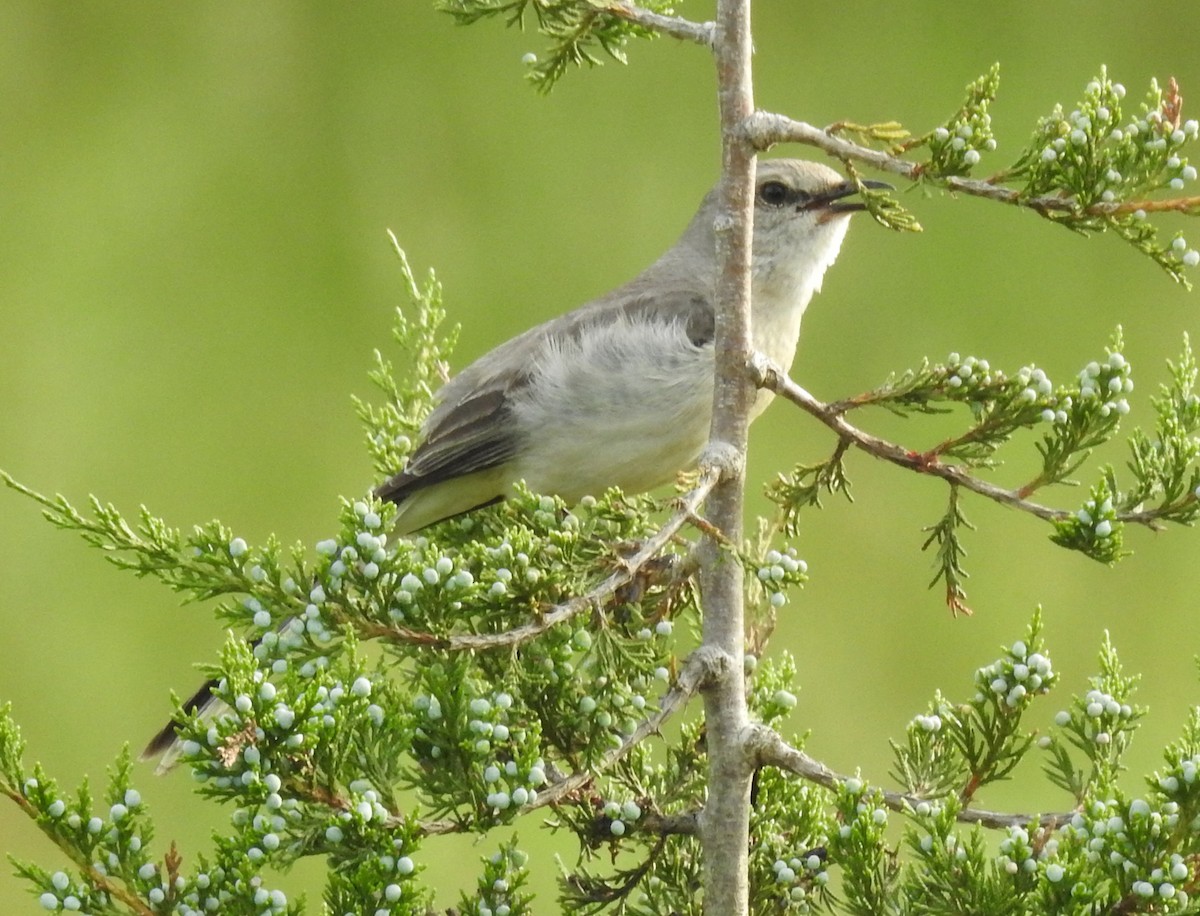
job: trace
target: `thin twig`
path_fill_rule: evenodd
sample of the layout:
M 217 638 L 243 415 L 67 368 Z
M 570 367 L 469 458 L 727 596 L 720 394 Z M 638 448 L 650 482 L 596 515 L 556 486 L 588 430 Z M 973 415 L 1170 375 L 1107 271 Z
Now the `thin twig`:
M 601 606 L 634 580 L 647 564 L 659 555 L 685 526 L 696 523 L 698 510 L 721 477 L 720 468 L 706 467 L 700 470 L 694 487 L 676 499 L 677 509 L 655 534 L 646 540 L 635 554 L 621 560 L 619 569 L 586 594 L 574 597 L 539 615 L 537 620 L 499 633 L 441 635 L 394 625 L 366 623 L 356 625 L 359 635 L 368 638 L 378 638 L 454 651 L 483 651 L 516 647 L 539 637 L 554 627 L 586 611 Z
M 550 787 L 538 793 L 535 801 L 523 807 L 523 812 L 560 803 L 592 782 L 597 774 L 610 768 L 621 760 L 637 745 L 651 736 L 658 734 L 669 719 L 679 711 L 712 679 L 723 675 L 729 667 L 729 659 L 719 652 L 702 646 L 691 653 L 673 684 L 663 696 L 655 713 L 644 720 L 594 767 L 556 780 Z M 349 810 L 351 803 L 349 799 L 318 787 L 295 784 L 289 786 L 289 791 L 310 801 L 338 810 Z M 478 828 L 467 821 L 445 819 L 434 821 L 420 821 L 417 826 L 419 833 L 425 836 L 467 832 Z M 688 815 L 659 816 L 652 822 L 655 832 L 672 833 L 695 833 L 697 828 L 694 818 Z M 398 828 L 411 822 L 402 812 L 393 811 L 386 822 L 389 827 Z
M 657 711 L 645 720 L 613 750 L 604 756 L 599 765 L 592 770 L 577 772 L 554 783 L 549 789 L 539 792 L 536 801 L 527 807 L 534 808 L 557 804 L 590 783 L 598 772 L 606 770 L 620 761 L 638 744 L 653 735 L 659 734 L 663 725 L 709 682 L 722 676 L 730 666 L 730 660 L 720 651 L 702 645 L 690 654 L 685 662 L 674 685 L 664 694 Z
M 762 725 L 752 725 L 746 736 L 747 747 L 754 755 L 759 766 L 773 766 L 791 773 L 835 792 L 848 778 L 837 774 L 824 764 L 784 741 L 774 730 Z M 964 808 L 956 816 L 958 821 L 990 828 L 1031 827 L 1054 828 L 1070 819 L 1074 812 L 1067 812 L 1044 815 L 1031 815 Z M 892 791 L 882 790 L 884 805 L 897 812 L 910 812 L 923 802 L 931 800 Z
M 662 836 L 675 835 L 696 835 L 699 831 L 699 812 L 692 811 L 675 814 L 657 814 L 652 812 L 645 815 L 637 822 L 637 831 L 644 833 L 658 834 Z
M 29 818 L 49 837 L 52 842 L 86 874 L 92 886 L 124 904 L 131 912 L 140 916 L 152 916 L 157 911 L 152 908 L 135 893 L 112 876 L 101 872 L 90 858 L 71 845 L 66 844 L 53 827 L 52 822 L 45 819 L 39 810 L 18 789 L 0 786 L 0 794 L 5 795 L 18 805 Z
M 746 138 L 759 150 L 766 150 L 777 143 L 794 142 L 813 146 L 839 159 L 859 161 L 879 170 L 894 173 L 915 181 L 920 171 L 919 165 L 855 143 L 827 132 L 821 128 L 774 113 L 756 110 L 743 126 Z
M 715 25 L 711 22 L 699 23 L 678 17 L 665 15 L 619 0 L 598 6 L 599 11 L 609 14 L 668 36 L 702 45 L 702 46 L 712 48 Z
M 924 175 L 924 166 L 845 139 L 816 126 L 775 113 L 756 111 L 743 127 L 746 138 L 760 150 L 765 150 L 778 143 L 793 142 L 813 146 L 839 159 L 859 161 L 879 170 L 899 175 L 913 181 L 928 178 L 952 191 L 1031 209 L 1043 215 L 1055 213 L 1076 216 L 1115 217 L 1139 211 L 1195 213 L 1200 207 L 1200 197 L 1106 202 L 1100 201 L 1083 208 L 1075 198 L 1057 195 L 1026 197 L 1019 191 L 990 180 L 973 179 L 957 176 L 936 177 Z
M 841 413 L 817 399 L 791 379 L 776 366 L 760 354 L 755 355 L 750 368 L 758 377 L 760 386 L 775 392 L 817 418 L 844 440 L 876 457 L 905 468 L 934 476 L 1005 505 L 1024 511 L 1048 521 L 1063 519 L 1072 514 L 1066 510 L 1056 509 L 1023 499 L 1017 491 L 1004 488 L 972 476 L 957 465 L 943 463 L 928 453 L 911 451 L 859 429 L 848 422 Z
M 777 366 L 760 353 L 751 358 L 750 369 L 760 387 L 774 392 L 795 404 L 831 429 L 839 438 L 839 450 L 843 450 L 843 443 L 850 443 L 873 456 L 913 471 L 939 478 L 1001 504 L 1030 514 L 1047 521 L 1065 520 L 1074 514 L 1071 510 L 1053 508 L 1025 499 L 1026 487 L 1008 489 L 988 482 L 972 475 L 957 465 L 943 463 L 936 458 L 936 450 L 921 452 L 909 450 L 855 427 L 846 420 L 843 413 L 847 405 L 860 406 L 854 399 L 831 404 L 820 401 L 789 377 Z M 1161 517 L 1167 507 L 1116 512 L 1113 520 L 1159 530 L 1163 528 Z

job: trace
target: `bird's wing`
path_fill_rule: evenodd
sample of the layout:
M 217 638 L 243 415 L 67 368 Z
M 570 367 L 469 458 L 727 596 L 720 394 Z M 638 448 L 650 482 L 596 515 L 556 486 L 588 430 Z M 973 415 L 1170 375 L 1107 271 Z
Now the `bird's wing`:
M 447 480 L 499 467 L 516 455 L 524 443 L 513 419 L 512 405 L 536 377 L 538 359 L 546 346 L 561 346 L 591 329 L 623 320 L 635 325 L 653 322 L 681 324 L 695 347 L 711 345 L 714 335 L 714 313 L 711 295 L 701 289 L 684 286 L 653 294 L 634 284 L 529 330 L 486 354 L 446 384 L 438 393 L 439 406 L 429 416 L 422 431 L 422 439 L 404 470 L 375 489 L 377 497 L 399 503 L 416 491 Z
M 515 455 L 521 441 L 512 418 L 510 403 L 513 394 L 528 382 L 517 373 L 478 378 L 474 386 L 453 385 L 476 367 L 472 365 L 439 392 L 442 403 L 428 418 L 422 430 L 422 439 L 403 470 L 376 488 L 375 496 L 398 504 L 415 492 L 443 481 L 500 466 Z M 445 394 L 454 394 L 451 385 L 463 392 L 450 401 Z

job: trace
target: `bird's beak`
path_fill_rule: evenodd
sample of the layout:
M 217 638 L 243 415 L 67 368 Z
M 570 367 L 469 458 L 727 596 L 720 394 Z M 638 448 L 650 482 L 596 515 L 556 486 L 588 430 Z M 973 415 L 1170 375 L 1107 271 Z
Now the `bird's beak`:
M 866 210 L 865 204 L 860 201 L 844 201 L 845 198 L 858 192 L 858 185 L 852 181 L 846 181 L 830 189 L 825 195 L 826 210 L 831 213 L 846 213 Z M 894 190 L 893 186 L 885 182 L 874 180 L 861 180 L 861 186 L 871 189 Z

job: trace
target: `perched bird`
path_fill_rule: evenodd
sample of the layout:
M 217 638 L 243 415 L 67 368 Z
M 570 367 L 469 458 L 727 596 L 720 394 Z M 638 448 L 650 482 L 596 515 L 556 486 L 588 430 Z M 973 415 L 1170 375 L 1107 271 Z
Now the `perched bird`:
M 719 267 L 715 226 L 718 202 L 716 189 L 709 193 L 679 240 L 640 275 L 612 292 L 510 339 L 473 363 L 442 387 L 408 466 L 374 491 L 380 498 L 398 503 L 397 531 L 402 534 L 502 499 L 523 479 L 532 491 L 562 496 L 568 503 L 617 485 L 627 492 L 642 492 L 671 481 L 679 471 L 693 467 L 707 441 L 711 419 L 714 369 L 714 306 Z M 846 200 L 857 188 L 830 168 L 814 162 L 781 159 L 759 162 L 755 187 L 752 296 L 753 346 L 787 371 L 791 366 L 805 309 L 839 251 L 852 212 L 863 209 L 862 203 Z M 763 390 L 753 407 L 757 417 L 773 395 Z
M 715 298 L 719 268 L 715 224 L 719 206 L 716 188 L 708 194 L 678 241 L 641 274 L 612 292 L 531 329 L 488 352 L 443 386 L 406 467 L 374 491 L 378 497 L 398 504 L 397 533 L 406 535 L 439 521 L 504 499 L 522 479 L 532 491 L 560 496 L 570 502 L 616 485 L 628 492 L 642 492 L 672 481 L 678 472 L 694 467 L 709 437 L 714 379 Z M 858 188 L 824 164 L 781 158 L 758 163 L 755 187 L 752 268 L 752 346 L 787 371 L 793 362 L 803 313 L 839 252 L 852 213 L 864 209 L 862 202 L 847 200 Z M 164 754 L 157 771 L 170 769 L 180 752 L 173 721 L 149 742 L 142 759 Z M 217 714 L 210 681 L 183 708 Z M 773 397 L 761 390 L 752 410 L 757 417 Z M 867 187 L 889 187 L 879 182 L 864 181 Z

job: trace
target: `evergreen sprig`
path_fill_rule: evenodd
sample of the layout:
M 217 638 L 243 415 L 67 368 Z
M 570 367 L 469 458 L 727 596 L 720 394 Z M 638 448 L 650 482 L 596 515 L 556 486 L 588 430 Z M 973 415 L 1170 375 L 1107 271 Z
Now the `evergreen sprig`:
M 1194 523 L 1200 513 L 1200 419 L 1200 396 L 1196 392 L 1197 368 L 1187 335 L 1179 362 L 1169 363 L 1172 384 L 1160 386 L 1160 395 L 1153 401 L 1157 417 L 1155 433 L 1153 439 L 1137 429 L 1131 437 L 1129 469 L 1134 477 L 1134 484 L 1124 496 L 1123 502 L 1131 507 L 1156 502 L 1155 512 L 1159 519 L 1186 525 Z
M 766 488 L 766 495 L 781 508 L 781 525 L 788 537 L 796 537 L 799 533 L 799 514 L 801 509 L 808 507 L 820 507 L 822 493 L 834 494 L 841 493 L 849 501 L 853 502 L 849 482 L 845 471 L 844 458 L 849 445 L 843 441 L 828 460 L 812 464 L 798 464 L 788 474 L 780 473 Z
M 913 857 L 911 865 L 904 870 L 902 895 L 908 905 L 905 911 L 930 916 L 947 913 L 984 913 L 1017 916 L 1028 912 L 1027 905 L 1022 899 L 1022 892 L 1028 893 L 1031 880 L 1014 880 L 1005 867 L 1013 852 L 1011 839 L 1000 842 L 1000 856 L 992 854 L 988 840 L 979 829 L 963 833 L 957 829 L 958 801 L 950 799 L 942 803 L 920 805 L 905 833 L 906 844 Z
M 1172 79 L 1165 90 L 1153 79 L 1137 113 L 1124 113 L 1125 86 L 1110 79 L 1104 67 L 1087 85 L 1082 99 L 1067 113 L 1060 104 L 1038 122 L 1029 143 L 1012 167 L 989 180 L 1017 186 L 1020 200 L 1048 218 L 1079 232 L 1111 230 L 1157 263 L 1175 280 L 1189 286 L 1183 269 L 1200 264 L 1200 255 L 1177 233 L 1167 245 L 1157 242 L 1157 229 L 1147 216 L 1157 208 L 1152 196 L 1161 191 L 1177 194 L 1197 178 L 1196 168 L 1190 165 L 1184 149 L 1200 135 L 1200 126 L 1195 119 L 1183 120 L 1179 88 Z M 1200 200 L 1194 197 L 1173 203 L 1170 208 L 1195 213 Z M 1043 203 L 1052 197 L 1069 202 L 1068 208 Z
M 936 572 L 930 583 L 931 588 L 941 581 L 945 588 L 945 598 L 947 606 L 955 616 L 961 614 L 970 615 L 971 611 L 966 602 L 967 595 L 964 583 L 968 575 L 963 566 L 963 559 L 967 553 L 961 542 L 960 528 L 974 529 L 973 525 L 968 521 L 961 508 L 959 488 L 951 484 L 947 509 L 942 518 L 935 524 L 926 528 L 929 536 L 921 547 L 924 551 L 936 544 Z
M 1053 668 L 1041 634 L 1042 623 L 1040 608 L 1033 616 L 1023 638 L 1004 648 L 1002 657 L 975 672 L 975 694 L 967 703 L 953 704 L 937 693 L 925 713 L 917 715 L 908 726 L 905 743 L 892 742 L 895 759 L 893 775 L 910 797 L 931 800 L 954 797 L 961 804 L 969 804 L 986 785 L 1007 778 L 1026 754 L 1034 736 L 1021 728 L 1022 716 L 1034 699 L 1050 692 L 1059 677 Z
M 437 7 L 454 17 L 459 24 L 467 25 L 489 18 L 503 19 L 506 26 L 524 30 L 527 18 L 531 17 L 539 34 L 551 41 L 542 59 L 533 54 L 526 54 L 527 77 L 539 91 L 546 92 L 572 67 L 595 66 L 602 62 L 601 53 L 620 63 L 626 63 L 626 49 L 631 40 L 657 37 L 655 31 L 612 13 L 607 4 L 588 0 L 438 0 Z M 643 0 L 638 4 L 642 9 L 666 15 L 671 13 L 671 4 L 662 0 Z
M 533 895 L 526 889 L 530 876 L 528 868 L 528 854 L 517 848 L 517 841 L 514 837 L 496 852 L 484 859 L 484 870 L 478 881 L 475 896 L 461 894 L 459 912 L 465 916 L 528 916 L 535 911 L 532 905 Z
M 1179 362 L 1168 363 L 1172 384 L 1160 386 L 1160 395 L 1152 400 L 1157 417 L 1153 439 L 1138 428 L 1129 437 L 1131 485 L 1122 491 L 1114 468 L 1106 467 L 1082 509 L 1055 522 L 1054 542 L 1110 564 L 1123 556 L 1123 527 L 1131 522 L 1158 527 L 1165 522 L 1192 526 L 1200 514 L 1200 399 L 1195 392 L 1196 364 L 1186 336 Z M 1084 416 L 1083 422 L 1066 428 L 1058 444 L 1047 438 L 1039 448 L 1047 462 L 1041 480 L 1064 478 L 1069 471 L 1059 471 L 1070 463 L 1069 454 L 1086 451 L 1108 438 L 1116 427 L 1115 418 L 1104 409 L 1111 407 L 1118 414 L 1129 410 L 1123 398 L 1112 401 L 1088 392 L 1132 389 L 1126 361 L 1113 350 L 1105 367 L 1089 364 L 1080 377 L 1087 399 L 1072 417 Z
M 759 143 L 762 149 L 784 138 L 819 146 L 848 165 L 859 162 L 913 179 L 920 184 L 1028 208 L 1045 218 L 1080 233 L 1111 231 L 1159 265 L 1175 280 L 1190 288 L 1185 270 L 1200 265 L 1200 251 L 1176 231 L 1167 242 L 1160 241 L 1152 217 L 1160 212 L 1200 213 L 1200 195 L 1184 193 L 1197 179 L 1197 168 L 1189 163 L 1187 150 L 1200 136 L 1200 121 L 1183 118 L 1181 90 L 1172 78 L 1164 89 L 1153 79 L 1137 112 L 1127 111 L 1125 86 L 1110 79 L 1105 67 L 1085 87 L 1082 99 L 1068 111 L 1060 104 L 1037 122 L 1030 139 L 1012 165 L 979 180 L 971 174 L 997 146 L 990 113 L 999 87 L 999 66 L 995 65 L 966 87 L 965 99 L 957 112 L 936 128 L 915 136 L 895 120 L 866 125 L 843 121 L 816 132 L 801 124 L 802 130 L 765 131 Z M 869 210 L 885 227 L 904 230 L 920 227 L 892 195 L 879 191 L 864 195 Z
M 360 420 L 368 431 L 367 443 L 377 474 L 382 478 L 390 477 L 403 467 L 416 441 L 421 425 L 430 411 L 436 389 L 449 377 L 448 359 L 457 341 L 459 330 L 457 325 L 443 332 L 446 315 L 442 302 L 442 287 L 432 270 L 419 282 L 395 236 L 389 232 L 409 301 L 415 304 L 411 319 L 403 306 L 394 309 L 392 338 L 403 354 L 405 364 L 414 368 L 398 377 L 391 362 L 378 349 L 374 353 L 374 366 L 367 375 L 383 397 L 380 405 L 354 396 L 353 401 Z
M 187 871 L 174 844 L 160 858 L 152 853 L 152 825 L 140 792 L 132 786 L 132 763 L 127 747 L 110 773 L 108 788 L 98 809 L 85 780 L 73 800 L 63 796 L 56 783 L 38 767 L 28 776 L 22 763 L 23 742 L 7 706 L 0 711 L 0 791 L 18 803 L 77 868 L 74 876 L 61 869 L 50 871 L 32 863 L 15 862 L 17 874 L 33 885 L 44 910 L 91 913 L 130 913 L 145 916 L 163 911 L 195 916 L 216 910 L 236 916 L 302 913 L 302 901 L 289 902 L 285 894 L 266 881 L 262 872 L 267 858 L 262 849 L 249 842 L 245 833 L 220 839 L 213 861 L 201 858 Z
M 1090 680 L 1091 688 L 1084 697 L 1075 697 L 1068 708 L 1058 713 L 1055 722 L 1060 731 L 1042 743 L 1050 757 L 1045 770 L 1052 781 L 1073 795 L 1078 800 L 1115 789 L 1118 776 L 1123 769 L 1122 758 L 1132 739 L 1138 723 L 1147 710 L 1131 702 L 1139 677 L 1124 674 L 1114 646 L 1106 632 L 1099 658 L 1100 674 Z M 1063 738 L 1083 754 L 1088 764 L 1087 770 L 1075 764 Z
M 1167 522 L 1191 526 L 1200 516 L 1200 402 L 1196 391 L 1197 367 L 1187 338 L 1178 362 L 1167 362 L 1171 380 L 1153 400 L 1156 418 L 1153 436 L 1135 428 L 1128 437 L 1130 482 L 1123 489 L 1116 470 L 1105 465 L 1082 508 L 1072 511 L 1030 502 L 1030 497 L 1051 486 L 1075 484 L 1074 477 L 1096 448 L 1114 440 L 1131 408 L 1128 398 L 1134 387 L 1131 365 L 1123 354 L 1124 340 L 1118 327 L 1102 359 L 1090 361 L 1067 385 L 1055 385 L 1043 370 L 1029 364 L 1009 374 L 982 358 L 951 353 L 944 363 L 923 362 L 919 367 L 891 376 L 875 390 L 825 405 L 808 396 L 800 402 L 839 433 L 833 456 L 822 462 L 799 465 L 770 484 L 765 493 L 778 507 L 778 526 L 793 537 L 798 530 L 801 511 L 821 504 L 821 492 L 851 492 L 846 456 L 852 443 L 913 471 L 944 477 L 951 489 L 946 512 L 927 532 L 924 548 L 936 547 L 936 573 L 930 585 L 944 583 L 947 604 L 954 613 L 967 612 L 965 586 L 966 572 L 962 528 L 970 528 L 960 502 L 967 489 L 1040 517 L 1052 526 L 1051 541 L 1108 564 L 1125 557 L 1124 528 L 1131 523 L 1157 529 Z M 881 407 L 901 417 L 952 412 L 960 404 L 969 414 L 962 430 L 920 451 L 889 443 L 847 425 L 845 416 L 868 407 Z M 1041 434 L 1034 442 L 1041 470 L 1017 487 L 1002 487 L 977 474 L 1000 466 L 1001 450 L 1025 429 Z
M 907 152 L 913 149 L 923 147 L 928 148 L 928 158 L 922 167 L 922 176 L 938 178 L 967 175 L 981 160 L 983 152 L 994 151 L 997 144 L 992 132 L 990 108 L 996 97 L 999 87 L 1000 68 L 998 63 L 966 87 L 966 95 L 960 109 L 944 123 L 920 138 L 901 144 L 897 151 Z

